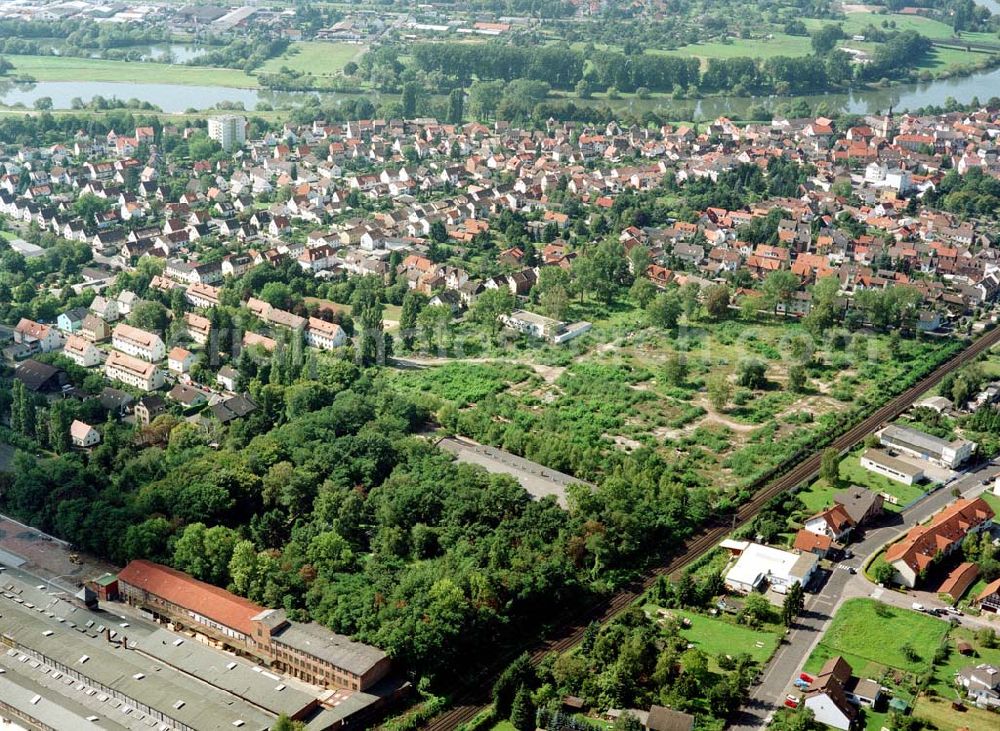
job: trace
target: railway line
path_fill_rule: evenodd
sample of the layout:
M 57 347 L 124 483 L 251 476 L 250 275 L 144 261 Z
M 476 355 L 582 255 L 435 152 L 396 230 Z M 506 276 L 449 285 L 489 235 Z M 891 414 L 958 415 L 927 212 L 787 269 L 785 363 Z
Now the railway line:
M 553 629 L 549 637 L 494 659 L 481 674 L 468 680 L 455 696 L 453 707 L 430 720 L 423 728 L 429 731 L 452 731 L 473 718 L 488 706 L 491 687 L 498 674 L 522 651 L 527 651 L 536 665 L 546 654 L 568 650 L 580 641 L 588 625 L 594 620 L 605 624 L 630 605 L 662 575 L 674 575 L 698 559 L 715 546 L 731 531 L 747 523 L 774 497 L 808 480 L 818 473 L 823 451 L 831 446 L 845 452 L 887 422 L 898 416 L 943 379 L 945 375 L 971 361 L 1000 341 L 1000 326 L 984 334 L 913 386 L 898 395 L 837 437 L 823 450 L 815 450 L 795 463 L 792 467 L 767 479 L 751 500 L 739 508 L 734 521 L 710 526 L 690 538 L 679 553 L 664 565 L 652 569 L 642 580 L 604 601 L 585 607 Z

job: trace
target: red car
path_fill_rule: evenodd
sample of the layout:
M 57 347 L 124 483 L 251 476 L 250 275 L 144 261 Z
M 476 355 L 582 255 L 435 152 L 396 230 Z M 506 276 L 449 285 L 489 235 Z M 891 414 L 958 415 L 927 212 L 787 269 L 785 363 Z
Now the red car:
M 798 677 L 805 682 L 812 683 L 814 679 L 812 677 L 805 673 L 801 673 Z
M 793 709 L 798 707 L 799 703 L 799 698 L 796 696 L 790 694 L 785 697 L 784 704 L 785 706 Z

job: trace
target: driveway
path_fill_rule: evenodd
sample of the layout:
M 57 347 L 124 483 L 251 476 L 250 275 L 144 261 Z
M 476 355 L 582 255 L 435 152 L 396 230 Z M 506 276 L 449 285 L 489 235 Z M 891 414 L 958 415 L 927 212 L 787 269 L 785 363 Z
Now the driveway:
M 752 688 L 749 699 L 730 728 L 736 731 L 753 731 L 767 726 L 776 710 L 780 709 L 787 694 L 802 694 L 793 684 L 806 660 L 822 637 L 836 611 L 844 601 L 852 598 L 871 597 L 894 606 L 909 608 L 915 600 L 927 607 L 943 606 L 936 596 L 923 592 L 903 592 L 884 589 L 869 582 L 861 573 L 861 568 L 866 560 L 915 525 L 922 522 L 956 499 L 951 493 L 956 487 L 964 498 L 975 496 L 990 488 L 982 484 L 983 478 L 995 476 L 1000 470 L 996 464 L 986 463 L 962 474 L 946 488 L 928 494 L 917 503 L 899 514 L 886 513 L 884 525 L 868 530 L 859 541 L 851 546 L 855 555 L 853 559 L 836 564 L 817 595 L 807 594 L 804 611 L 760 676 L 760 682 Z M 998 625 L 982 618 L 962 617 L 960 623 L 971 628 Z M 849 568 L 853 568 L 859 573 L 851 574 Z

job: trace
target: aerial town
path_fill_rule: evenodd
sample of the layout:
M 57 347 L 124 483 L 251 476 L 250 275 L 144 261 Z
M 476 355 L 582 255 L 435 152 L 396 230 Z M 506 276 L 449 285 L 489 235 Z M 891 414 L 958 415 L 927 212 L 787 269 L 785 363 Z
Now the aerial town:
M 0 62 L 13 87 L 58 83 L 34 44 L 65 22 L 159 34 L 143 43 L 195 37 L 219 56 L 249 52 L 242 35 L 275 44 L 257 64 L 352 46 L 335 75 L 254 69 L 263 86 L 296 80 L 327 89 L 365 71 L 365 95 L 381 83 L 376 64 L 397 65 L 399 99 L 175 111 L 138 103 L 0 108 L 0 729 L 216 730 L 735 731 L 984 731 L 1000 724 L 1000 98 L 953 99 L 945 108 L 820 111 L 812 102 L 714 117 L 627 113 L 627 104 L 569 116 L 560 83 L 532 91 L 530 63 L 505 83 L 475 75 L 468 90 L 411 65 L 433 64 L 428 45 L 516 49 L 537 34 L 660 18 L 666 6 L 638 2 L 630 19 L 616 3 L 541 3 L 532 17 L 515 1 L 506 16 L 477 3 L 363 9 L 17 0 L 0 6 Z M 881 13 L 890 23 L 955 21 L 955 37 L 989 48 L 994 15 L 939 2 Z M 52 62 L 197 68 L 114 56 L 136 37 L 91 56 L 51 53 Z M 677 102 L 709 89 L 710 59 L 699 83 L 670 92 Z M 566 52 L 601 55 L 591 40 L 566 44 Z M 877 10 L 835 5 L 835 20 Z M 409 43 L 417 60 L 385 60 Z

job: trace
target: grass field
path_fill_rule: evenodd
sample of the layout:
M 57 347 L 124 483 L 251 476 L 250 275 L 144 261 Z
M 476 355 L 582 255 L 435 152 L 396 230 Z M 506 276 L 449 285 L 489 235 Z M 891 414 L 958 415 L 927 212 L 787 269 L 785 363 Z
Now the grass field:
M 927 486 L 910 486 L 892 480 L 864 469 L 860 464 L 859 453 L 853 453 L 844 458 L 840 465 L 840 476 L 843 486 L 831 486 L 824 479 L 819 479 L 797 495 L 810 511 L 818 511 L 830 505 L 835 492 L 849 485 L 858 485 L 879 493 L 887 493 L 897 498 L 898 504 L 885 503 L 885 509 L 897 512 L 924 493 Z
M 119 82 L 136 84 L 149 83 L 247 88 L 255 88 L 259 85 L 256 79 L 240 70 L 210 67 L 197 67 L 189 66 L 47 56 L 10 56 L 9 60 L 14 65 L 14 74 L 26 74 L 39 81 Z
M 842 656 L 851 664 L 855 674 L 861 677 L 879 678 L 888 668 L 915 674 L 926 671 L 930 666 L 933 654 L 949 629 L 946 623 L 926 615 L 885 605 L 871 599 L 853 599 L 844 603 L 836 614 L 828 630 L 805 664 L 805 672 L 817 673 L 826 661 L 838 655 Z M 917 658 L 908 658 L 901 649 L 907 643 L 919 653 Z M 876 612 L 877 606 L 883 616 Z
M 348 62 L 359 58 L 367 48 L 354 44 L 312 41 L 292 43 L 286 53 L 279 57 L 270 59 L 260 67 L 260 71 L 266 73 L 277 73 L 283 66 L 299 72 L 309 73 L 315 76 L 328 76 L 338 74 Z
M 805 56 L 812 52 L 810 38 L 801 36 L 793 36 L 782 33 L 775 33 L 772 38 L 765 40 L 741 39 L 733 39 L 729 42 L 720 42 L 698 43 L 668 51 L 650 51 L 654 53 L 686 57 L 693 56 L 704 59 L 713 58 L 730 58 L 737 57 L 768 58 L 776 56 Z
M 682 635 L 692 644 L 713 658 L 722 654 L 735 655 L 739 653 L 748 653 L 756 663 L 764 663 L 769 660 L 776 649 L 780 639 L 778 633 L 762 630 L 756 630 L 701 614 L 679 609 L 670 609 L 674 616 L 690 619 L 691 627 L 682 629 Z M 658 606 L 648 605 L 644 608 L 655 617 Z

